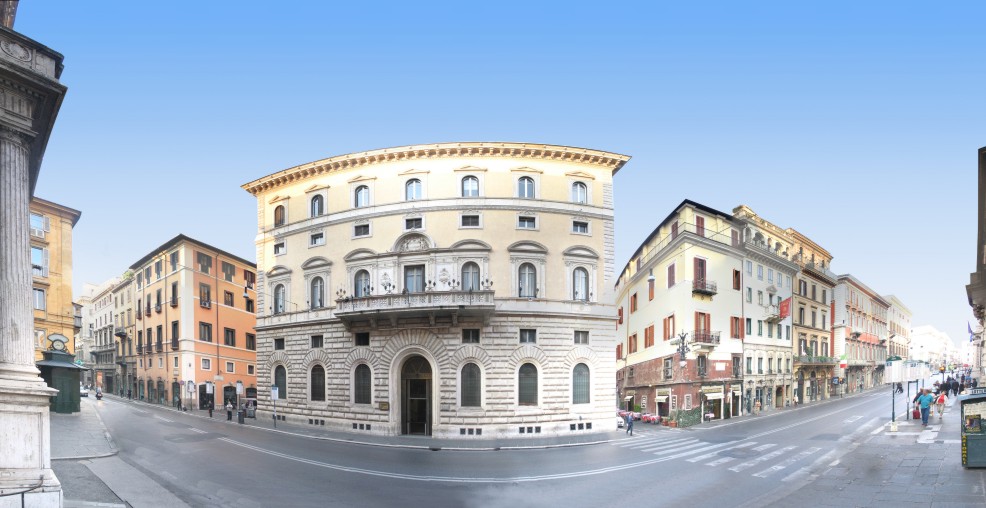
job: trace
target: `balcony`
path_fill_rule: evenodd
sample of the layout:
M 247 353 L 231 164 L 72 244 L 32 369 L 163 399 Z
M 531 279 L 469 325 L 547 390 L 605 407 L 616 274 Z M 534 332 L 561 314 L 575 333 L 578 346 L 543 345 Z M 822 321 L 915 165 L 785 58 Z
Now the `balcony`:
M 143 346 L 140 344 L 138 344 L 136 348 L 137 355 L 139 355 L 143 354 Z
M 817 356 L 803 355 L 801 356 L 795 356 L 794 360 L 796 364 L 805 365 L 833 365 L 838 363 L 838 359 L 834 357 L 824 356 Z
M 820 264 L 810 261 L 802 264 L 802 270 L 830 283 L 834 286 L 837 282 L 837 276 L 832 272 Z
M 161 342 L 157 342 L 155 345 L 156 352 L 159 353 L 163 352 L 164 348 L 163 347 L 163 343 Z
M 177 307 L 178 305 L 178 300 L 176 297 L 172 297 L 170 300 L 170 306 L 173 307 Z
M 692 345 L 702 348 L 711 348 L 720 344 L 720 338 L 721 332 L 717 331 L 699 330 L 691 331 Z
M 717 284 L 714 282 L 710 282 L 704 279 L 699 279 L 692 282 L 692 294 L 699 294 L 711 296 L 717 294 Z
M 138 306 L 138 310 L 136 313 L 136 319 L 139 320 L 137 321 L 142 320 L 142 314 L 139 309 L 139 307 Z
M 433 327 L 438 317 L 450 317 L 453 326 L 457 326 L 459 317 L 467 316 L 482 317 L 486 323 L 495 310 L 494 291 L 490 290 L 479 291 L 442 291 L 400 294 L 374 295 L 356 298 L 349 297 L 336 300 L 335 316 L 341 320 L 348 327 L 355 321 L 369 321 L 371 326 L 376 327 L 379 320 L 389 320 L 392 326 L 396 327 L 398 319 L 427 317 Z
M 126 338 L 127 337 L 127 333 L 125 328 L 115 328 L 114 335 L 115 336 L 122 338 Z
M 171 350 L 176 352 L 179 348 L 179 341 L 177 337 L 173 337 L 170 342 L 171 342 Z
M 765 308 L 765 315 L 764 319 L 767 323 L 771 324 L 775 324 L 781 321 L 782 319 L 780 316 L 779 309 L 779 305 L 767 305 Z
M 159 303 L 155 305 L 155 310 L 157 313 L 161 313 L 162 311 L 162 304 Z
M 151 305 L 148 303 L 146 306 L 145 310 L 145 314 L 146 316 L 150 316 L 151 314 Z

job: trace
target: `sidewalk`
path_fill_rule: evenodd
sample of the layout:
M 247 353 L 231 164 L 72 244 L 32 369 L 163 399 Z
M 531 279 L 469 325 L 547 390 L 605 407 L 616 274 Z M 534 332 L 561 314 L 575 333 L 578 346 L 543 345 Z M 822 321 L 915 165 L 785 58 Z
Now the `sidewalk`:
M 612 429 L 601 431 L 574 433 L 570 436 L 556 437 L 524 437 L 493 439 L 480 437 L 455 439 L 420 436 L 391 436 L 372 434 L 361 434 L 330 430 L 320 426 L 281 421 L 275 423 L 274 419 L 260 418 L 246 418 L 243 425 L 271 432 L 322 440 L 343 442 L 371 446 L 420 449 L 454 451 L 491 451 L 569 447 L 607 443 L 622 437 L 624 433 L 621 428 L 618 435 L 610 433 L 616 431 L 614 412 Z M 189 409 L 185 411 L 180 411 L 174 407 L 123 398 L 103 395 L 109 400 L 145 407 L 151 407 L 184 415 L 190 418 L 210 419 L 208 410 Z M 227 422 L 226 409 L 215 409 L 211 420 L 220 423 L 239 426 L 235 410 L 232 420 Z M 302 417 L 288 416 L 300 420 Z
M 827 404 L 841 400 L 849 399 L 860 396 L 868 395 L 881 390 L 885 390 L 889 393 L 890 389 L 889 385 L 882 385 L 880 386 L 858 391 L 840 396 L 830 397 L 826 399 L 778 408 L 772 408 L 766 411 L 761 410 L 758 414 L 745 413 L 739 416 L 735 416 L 727 419 L 720 419 L 702 422 L 701 424 L 690 427 L 687 429 L 702 430 L 713 429 L 746 420 L 750 418 L 765 418 L 800 410 Z

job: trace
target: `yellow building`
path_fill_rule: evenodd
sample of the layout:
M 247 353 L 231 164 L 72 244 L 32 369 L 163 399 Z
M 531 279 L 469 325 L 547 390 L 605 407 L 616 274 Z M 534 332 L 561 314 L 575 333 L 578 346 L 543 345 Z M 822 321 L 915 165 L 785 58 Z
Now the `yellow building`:
M 67 352 L 74 354 L 75 349 L 74 338 L 81 322 L 72 299 L 72 232 L 81 215 L 80 211 L 35 197 L 30 201 L 30 238 L 33 279 L 33 297 L 35 340 L 35 361 L 42 360 L 42 351 L 48 348 L 50 337 L 57 334 L 66 338 Z

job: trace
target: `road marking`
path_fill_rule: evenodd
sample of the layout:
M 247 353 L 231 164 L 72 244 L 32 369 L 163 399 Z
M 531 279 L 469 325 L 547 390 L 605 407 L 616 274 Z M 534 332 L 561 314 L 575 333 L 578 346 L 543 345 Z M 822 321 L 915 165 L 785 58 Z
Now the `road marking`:
M 639 448 L 649 446 L 660 444 L 671 444 L 690 441 L 694 441 L 694 438 L 678 438 L 674 439 L 653 439 L 616 443 L 611 443 L 615 446 L 618 446 L 629 449 Z
M 786 452 L 798 448 L 795 446 L 789 446 L 762 456 L 747 462 L 740 464 L 729 469 L 730 471 L 739 472 L 751 467 L 757 464 L 781 455 Z
M 716 466 L 736 460 L 735 458 L 731 457 L 725 457 L 720 459 L 706 463 L 705 465 L 708 466 Z
M 206 434 L 209 432 L 194 428 L 190 427 L 189 430 L 198 433 L 202 434 Z
M 697 462 L 711 458 L 715 456 L 723 451 L 731 449 L 742 448 L 753 446 L 756 442 L 747 442 L 743 443 L 710 453 L 689 459 L 687 458 L 688 462 Z
M 788 459 L 765 470 L 755 474 L 753 476 L 764 478 L 793 464 L 821 450 L 821 448 L 811 448 L 800 453 Z
M 706 443 L 696 440 L 694 442 L 686 444 L 678 445 L 666 450 L 653 452 L 654 455 L 662 455 L 672 453 L 706 445 Z M 649 452 L 654 450 L 658 450 L 663 447 L 657 447 L 653 448 L 647 449 L 643 449 L 640 451 Z
M 858 415 L 857 416 L 853 416 L 844 420 L 844 423 L 848 424 L 858 420 L 862 418 L 862 416 Z
M 756 451 L 760 452 L 765 451 L 777 445 L 775 444 L 770 443 L 763 445 L 753 448 L 754 451 Z
M 162 421 L 170 423 L 174 421 L 157 415 L 156 415 L 154 417 Z

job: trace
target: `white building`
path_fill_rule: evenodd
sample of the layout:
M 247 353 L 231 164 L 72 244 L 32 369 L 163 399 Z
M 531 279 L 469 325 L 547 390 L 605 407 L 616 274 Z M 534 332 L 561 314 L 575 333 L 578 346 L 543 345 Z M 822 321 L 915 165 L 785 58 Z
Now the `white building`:
M 846 390 L 851 393 L 883 384 L 883 374 L 887 355 L 888 315 L 890 304 L 877 293 L 851 274 L 839 275 L 834 294 L 834 321 L 833 332 L 837 356 L 845 355 L 844 361 L 845 368 L 840 364 L 838 375 L 845 378 Z

